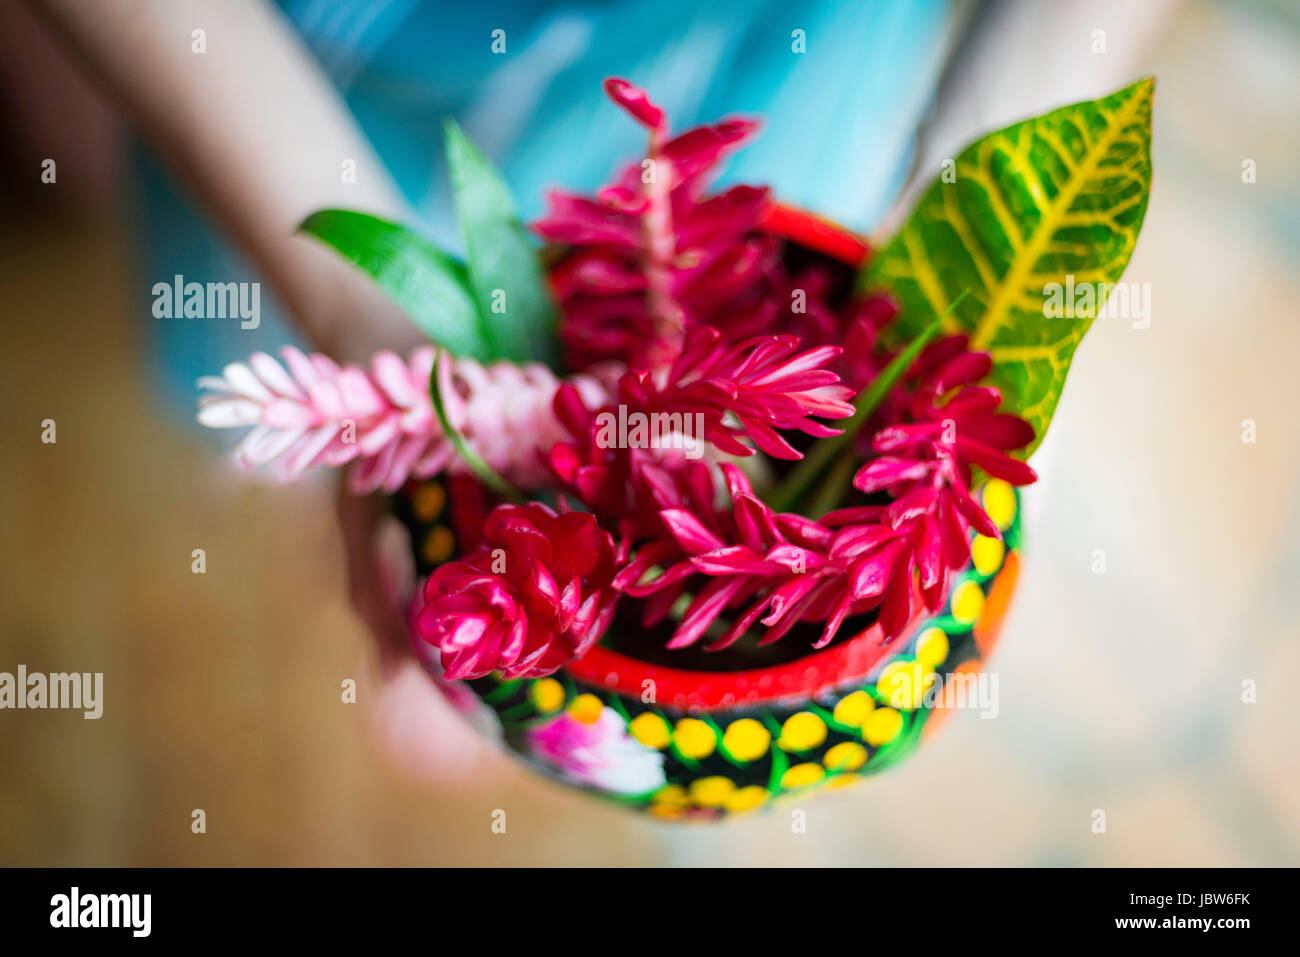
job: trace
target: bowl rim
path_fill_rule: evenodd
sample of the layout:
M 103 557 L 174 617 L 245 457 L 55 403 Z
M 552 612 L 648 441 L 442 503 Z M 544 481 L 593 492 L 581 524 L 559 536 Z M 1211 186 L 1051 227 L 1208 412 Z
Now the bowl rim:
M 883 629 L 878 621 L 850 640 L 777 665 L 737 671 L 699 671 L 652 664 L 597 644 L 581 658 L 566 663 L 562 669 L 576 680 L 635 698 L 645 691 L 644 681 L 652 681 L 658 704 L 693 711 L 712 711 L 776 700 L 786 697 L 810 697 L 830 688 L 866 677 L 872 669 L 910 636 L 919 624 L 931 617 L 923 605 L 893 640 L 882 641 Z
M 856 269 L 861 267 L 870 256 L 872 249 L 864 237 L 830 220 L 808 211 L 772 200 L 760 216 L 758 226 L 760 230 L 789 240 Z

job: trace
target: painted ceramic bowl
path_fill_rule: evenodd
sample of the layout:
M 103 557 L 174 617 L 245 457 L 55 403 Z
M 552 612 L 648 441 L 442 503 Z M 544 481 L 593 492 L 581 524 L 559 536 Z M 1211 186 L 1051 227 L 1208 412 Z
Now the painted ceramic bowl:
M 628 600 L 600 644 L 553 675 L 537 679 L 448 681 L 441 676 L 436 650 L 415 636 L 416 652 L 457 705 L 480 727 L 545 775 L 596 795 L 665 819 L 713 819 L 757 809 L 782 796 L 841 786 L 891 766 L 911 752 L 956 707 L 988 707 L 976 679 L 995 639 L 1017 579 L 1020 537 L 1019 496 L 1009 484 L 993 479 L 974 490 L 1004 539 L 975 537 L 971 562 L 955 576 L 947 603 L 937 616 L 923 611 L 892 641 L 882 644 L 879 625 L 843 627 L 851 637 L 814 652 L 796 631 L 766 649 L 745 638 L 724 653 L 662 650 L 672 626 L 661 636 L 640 628 L 636 603 Z M 457 481 L 411 482 L 395 501 L 398 514 L 409 527 L 421 576 L 456 554 Z M 848 280 L 868 250 L 860 240 L 830 223 L 778 206 L 766 226 L 787 239 L 796 252 L 840 263 Z

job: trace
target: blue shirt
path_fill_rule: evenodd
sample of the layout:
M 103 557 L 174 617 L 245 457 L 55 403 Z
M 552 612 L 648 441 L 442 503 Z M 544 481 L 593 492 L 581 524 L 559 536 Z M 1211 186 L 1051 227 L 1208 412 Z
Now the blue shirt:
M 758 115 L 764 123 L 760 137 L 731 158 L 719 182 L 769 184 L 779 198 L 865 231 L 891 206 L 911 162 L 915 135 L 932 98 L 950 41 L 952 0 L 870 0 L 863 2 L 794 2 L 787 0 L 638 0 L 560 4 L 519 0 L 504 4 L 430 2 L 426 0 L 280 0 L 280 6 L 337 87 L 417 215 L 417 225 L 446 248 L 459 251 L 442 158 L 441 120 L 452 115 L 503 170 L 525 220 L 542 214 L 545 190 L 556 186 L 591 192 L 645 149 L 645 131 L 605 98 L 600 81 L 619 75 L 642 87 L 666 110 L 675 131 L 730 114 Z M 140 157 L 147 288 L 178 273 L 198 281 L 244 281 L 257 278 L 148 157 Z M 236 322 L 155 319 L 142 307 L 156 346 L 154 368 L 180 417 L 192 416 L 196 378 L 259 349 L 273 349 L 295 338 L 264 296 L 263 320 L 258 330 L 241 330 Z

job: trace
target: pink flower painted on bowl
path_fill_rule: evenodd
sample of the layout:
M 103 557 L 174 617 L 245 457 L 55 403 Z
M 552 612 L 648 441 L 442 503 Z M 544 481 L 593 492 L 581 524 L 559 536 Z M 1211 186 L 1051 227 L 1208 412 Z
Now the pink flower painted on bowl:
M 526 736 L 534 756 L 552 767 L 572 782 L 620 794 L 643 794 L 666 784 L 662 754 L 647 747 L 628 735 L 623 718 L 613 709 L 602 707 L 591 720 L 583 720 L 566 711 L 552 719 L 527 730 Z

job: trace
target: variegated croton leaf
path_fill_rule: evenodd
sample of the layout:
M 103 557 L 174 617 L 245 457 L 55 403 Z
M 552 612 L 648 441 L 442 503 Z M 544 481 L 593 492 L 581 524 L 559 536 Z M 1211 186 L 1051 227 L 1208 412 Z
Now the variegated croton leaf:
M 1020 454 L 1027 456 L 1042 440 L 1059 399 L 1075 349 L 1129 262 L 1146 210 L 1151 179 L 1150 126 L 1154 81 L 1148 77 L 1103 99 L 1073 104 L 994 132 L 968 146 L 924 193 L 904 226 L 870 262 L 861 279 L 863 287 L 890 289 L 903 306 L 896 333 L 905 339 L 922 331 L 966 289 L 971 292 L 945 322 L 945 331 L 969 333 L 972 347 L 991 352 L 995 363 L 990 381 L 1002 390 L 1007 407 L 1033 424 L 1038 438 Z M 1056 284 L 1065 285 L 1070 276 L 1074 285 L 1094 284 L 1093 305 L 1055 318 L 1046 307 Z

